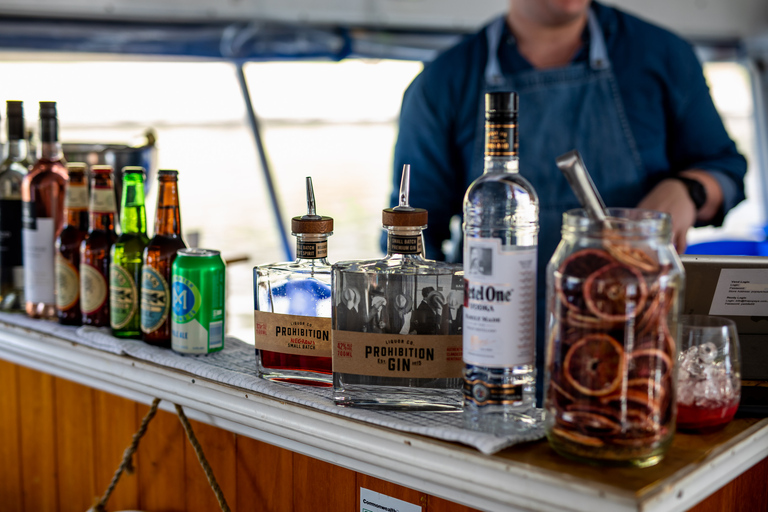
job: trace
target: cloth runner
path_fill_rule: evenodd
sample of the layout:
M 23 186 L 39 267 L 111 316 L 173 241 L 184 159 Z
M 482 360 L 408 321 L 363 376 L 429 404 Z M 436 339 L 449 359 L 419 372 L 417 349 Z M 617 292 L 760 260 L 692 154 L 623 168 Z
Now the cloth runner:
M 32 319 L 20 314 L 0 313 L 0 321 L 48 334 L 117 355 L 128 356 L 167 367 L 184 371 L 200 377 L 285 401 L 299 404 L 342 416 L 397 430 L 464 444 L 473 447 L 486 454 L 491 454 L 518 443 L 537 440 L 544 437 L 543 421 L 529 430 L 514 435 L 500 436 L 464 428 L 461 411 L 454 412 L 408 411 L 380 411 L 337 406 L 333 400 L 332 389 L 311 387 L 285 383 L 277 383 L 259 378 L 256 373 L 255 347 L 233 337 L 226 337 L 224 349 L 216 353 L 205 355 L 184 355 L 135 340 L 112 337 L 108 328 L 76 327 L 63 326 L 53 322 Z M 544 413 L 538 410 L 540 420 Z

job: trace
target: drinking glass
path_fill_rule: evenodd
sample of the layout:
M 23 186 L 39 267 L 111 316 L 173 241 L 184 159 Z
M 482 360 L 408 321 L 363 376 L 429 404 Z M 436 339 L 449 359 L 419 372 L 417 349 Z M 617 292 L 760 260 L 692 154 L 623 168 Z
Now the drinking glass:
M 678 430 L 699 432 L 718 429 L 732 420 L 739 405 L 741 384 L 739 344 L 735 322 L 727 318 L 703 315 L 682 315 L 680 318 L 681 346 L 679 359 L 677 401 L 678 408 L 677 425 Z

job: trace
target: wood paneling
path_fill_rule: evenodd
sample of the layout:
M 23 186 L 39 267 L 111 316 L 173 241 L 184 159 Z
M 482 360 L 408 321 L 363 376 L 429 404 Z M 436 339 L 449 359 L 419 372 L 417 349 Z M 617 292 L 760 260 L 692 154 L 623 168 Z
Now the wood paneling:
M 24 510 L 32 512 L 58 512 L 58 497 L 56 439 L 56 431 L 57 423 L 54 411 L 55 392 L 54 387 L 54 377 L 31 369 L 19 366 L 18 373 L 20 432 L 20 450 L 22 461 L 21 473 Z
M 692 508 L 689 512 L 720 512 L 724 511 L 735 512 L 761 512 L 768 511 L 768 486 L 767 482 L 768 470 L 768 459 L 765 459 L 729 483 L 698 505 Z
M 360 510 L 360 494 L 359 489 L 363 488 L 420 506 L 423 510 L 427 510 L 427 501 L 428 495 L 415 490 L 367 475 L 357 473 L 356 510 Z
M 20 434 L 17 377 L 17 366 L 6 361 L 0 360 L 0 501 L 4 510 L 11 512 L 19 512 L 23 510 L 22 482 L 21 477 Z
M 296 453 L 293 453 L 293 470 L 292 475 L 294 512 L 314 512 L 318 510 L 337 511 L 351 511 L 355 510 L 357 492 L 356 491 L 356 475 L 354 471 Z
M 428 505 L 426 510 L 429 512 L 482 512 L 477 509 L 472 508 L 452 502 L 433 496 L 428 496 Z
M 190 421 L 191 425 L 206 458 L 230 508 L 234 509 L 236 502 L 236 441 L 235 434 L 195 421 Z M 218 502 L 201 465 L 191 444 L 186 441 L 185 446 L 185 463 L 186 511 L 191 512 L 208 512 L 220 510 Z
M 291 512 L 293 508 L 293 496 L 292 492 L 293 480 L 292 453 L 286 450 L 242 436 L 237 436 L 237 500 L 236 507 L 238 512 Z
M 96 493 L 100 498 L 107 489 L 122 460 L 124 452 L 131 443 L 133 434 L 138 430 L 137 403 L 105 392 L 94 390 L 94 466 Z M 132 510 L 138 508 L 138 473 L 123 472 L 118 483 L 107 502 L 108 510 Z M 134 463 L 138 468 L 138 459 L 135 455 Z
M 57 399 L 54 406 L 57 428 L 57 461 L 59 512 L 81 512 L 89 508 L 98 493 L 95 488 L 94 459 L 94 428 L 93 389 L 62 379 L 56 378 L 54 382 Z
M 185 445 L 187 441 L 181 423 L 175 414 L 159 410 L 149 425 L 146 433 L 139 444 L 137 465 L 138 479 L 139 508 L 143 510 L 159 510 L 165 512 L 183 512 L 186 506 L 185 467 Z M 149 406 L 139 405 L 138 410 L 139 422 L 149 410 Z

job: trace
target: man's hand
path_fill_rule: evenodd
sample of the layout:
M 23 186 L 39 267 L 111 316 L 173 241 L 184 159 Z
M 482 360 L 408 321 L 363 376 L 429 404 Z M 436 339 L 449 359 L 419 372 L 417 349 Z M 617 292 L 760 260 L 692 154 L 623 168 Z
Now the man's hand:
M 672 223 L 672 241 L 678 252 L 683 253 L 686 248 L 686 237 L 688 229 L 695 224 L 697 213 L 696 208 L 688 193 L 686 186 L 681 181 L 673 179 L 665 179 L 657 184 L 638 204 L 638 208 L 660 211 L 670 214 Z

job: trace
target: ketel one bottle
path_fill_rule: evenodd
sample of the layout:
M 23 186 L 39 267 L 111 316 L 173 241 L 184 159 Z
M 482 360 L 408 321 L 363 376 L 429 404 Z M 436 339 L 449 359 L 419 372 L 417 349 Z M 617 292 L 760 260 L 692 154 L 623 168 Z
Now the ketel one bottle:
M 58 125 L 55 102 L 40 102 L 40 143 L 37 160 L 22 182 L 22 239 L 24 270 L 24 286 L 26 302 L 26 313 L 33 318 L 56 318 L 55 297 L 55 259 L 54 255 L 55 241 L 63 226 L 64 218 L 64 202 L 67 173 L 63 159 L 61 144 L 58 140 Z
M 82 325 L 82 319 L 80 304 L 80 276 L 79 272 L 81 244 L 88 232 L 88 190 L 86 174 L 86 164 L 81 162 L 67 163 L 67 168 L 69 176 L 66 188 L 65 207 L 65 225 L 56 241 L 56 306 L 58 319 L 61 324 L 70 325 Z
M 171 325 L 170 318 L 171 294 L 170 285 L 172 273 L 172 266 L 178 250 L 186 247 L 181 235 L 181 221 L 179 203 L 177 178 L 178 172 L 174 170 L 160 170 L 158 174 L 158 196 L 155 221 L 155 235 L 144 250 L 141 285 L 141 322 L 142 338 L 146 343 L 171 348 Z
M 293 233 L 297 238 L 297 258 L 294 262 L 276 263 L 254 267 L 255 309 L 255 338 L 257 369 L 260 377 L 273 380 L 328 387 L 332 384 L 331 363 L 331 286 L 330 265 L 327 260 L 327 240 L 333 229 L 333 218 L 317 215 L 311 178 L 306 177 L 308 211 L 306 215 L 294 217 L 291 224 Z
M 82 319 L 83 325 L 102 327 L 110 325 L 109 296 L 109 267 L 111 246 L 116 239 L 115 226 L 116 203 L 113 184 L 112 167 L 107 165 L 96 165 L 91 168 L 91 186 L 89 206 L 89 231 L 81 244 L 80 257 L 80 287 Z
M 539 208 L 537 195 L 530 183 L 519 174 L 517 126 L 518 101 L 515 92 L 486 93 L 484 173 L 469 186 L 464 199 L 464 267 L 465 283 L 463 347 L 464 373 L 464 408 L 466 424 L 471 428 L 500 434 L 528 429 L 534 425 L 536 276 Z
M 144 180 L 145 170 L 141 167 L 123 167 L 122 172 L 123 188 L 122 186 L 120 220 L 121 234 L 111 248 L 110 259 L 110 321 L 113 335 L 120 337 L 140 337 L 140 289 L 143 251 L 148 243 L 144 188 Z

